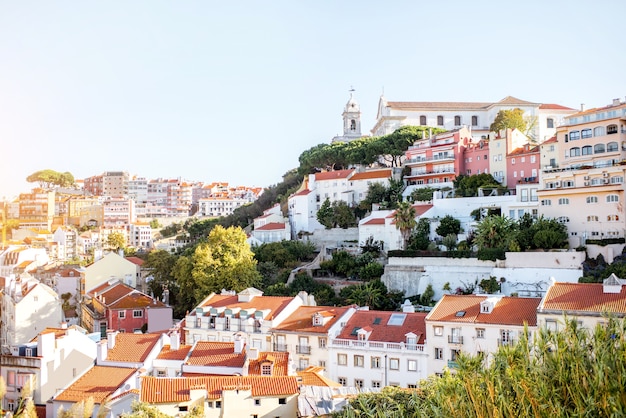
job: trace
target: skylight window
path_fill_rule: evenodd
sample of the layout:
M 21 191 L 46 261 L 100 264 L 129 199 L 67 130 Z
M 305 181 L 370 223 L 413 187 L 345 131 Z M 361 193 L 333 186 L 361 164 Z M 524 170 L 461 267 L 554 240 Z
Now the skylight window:
M 457 311 L 456 313 L 456 317 L 462 317 L 464 316 L 466 312 L 464 311 Z
M 357 335 L 357 331 L 361 328 L 359 327 L 354 327 L 350 335 Z
M 381 319 L 380 317 L 376 317 L 374 320 L 373 324 L 376 325 L 380 324 L 381 323 Z
M 401 314 L 397 313 L 399 314 L 392 314 L 389 319 L 387 325 L 392 326 L 399 326 L 403 325 L 404 322 L 406 317 L 406 314 Z

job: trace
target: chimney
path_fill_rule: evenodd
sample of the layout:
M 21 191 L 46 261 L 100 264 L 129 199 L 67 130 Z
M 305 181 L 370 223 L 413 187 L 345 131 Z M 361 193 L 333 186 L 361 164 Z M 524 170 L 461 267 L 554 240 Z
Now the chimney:
M 621 103 L 619 98 L 615 98 L 614 100 L 613 98 L 612 105 L 615 106 L 619 106 Z
M 107 344 L 108 346 L 108 341 L 106 340 L 102 340 L 98 343 L 97 348 L 97 355 L 96 364 L 98 365 L 100 364 L 107 359 L 108 349 Z
M 48 333 L 42 333 L 38 335 L 37 346 L 37 355 L 45 359 L 50 357 L 54 354 L 55 344 L 55 334 L 52 332 Z
M 235 336 L 234 343 L 234 353 L 238 354 L 242 353 L 245 346 L 246 341 L 244 337 L 240 334 L 236 334 Z
M 61 324 L 61 329 L 67 329 L 68 327 L 68 325 L 66 321 L 63 321 Z
M 179 350 L 180 348 L 180 335 L 178 331 L 174 331 L 170 336 L 170 346 L 171 350 Z
M 115 346 L 115 341 L 117 332 L 112 330 L 107 330 L 107 348 L 109 349 L 113 349 Z
M 580 107 L 580 111 L 584 111 L 585 110 L 584 108 L 585 104 L 583 103 L 581 103 Z

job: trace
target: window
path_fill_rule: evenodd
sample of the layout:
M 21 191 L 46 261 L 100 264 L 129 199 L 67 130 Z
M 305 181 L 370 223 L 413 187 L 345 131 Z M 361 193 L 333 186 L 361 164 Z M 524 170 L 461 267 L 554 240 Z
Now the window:
M 444 120 L 443 116 L 439 115 L 438 117 L 437 115 L 437 125 L 442 126 L 444 125 Z
M 614 176 L 610 178 L 611 185 L 612 184 L 619 184 L 623 183 L 623 177 L 621 176 Z
M 569 205 L 569 199 L 567 198 L 559 198 L 558 203 L 560 205 Z
M 420 125 L 424 126 L 427 125 L 427 120 L 426 116 L 422 115 L 420 117 Z
M 344 377 L 338 377 L 338 383 L 342 386 L 346 386 L 347 384 L 347 379 Z
M 390 358 L 389 360 L 389 364 L 390 370 L 399 370 L 399 359 L 397 358 Z
M 562 217 L 557 218 L 557 222 L 562 223 L 566 223 L 570 222 L 570 221 L 569 217 L 564 216 L 560 216 Z
M 461 116 L 458 115 L 454 117 L 454 120 L 455 126 L 460 126 L 461 124 Z
M 325 337 L 319 337 L 318 342 L 319 348 L 326 348 L 327 344 L 327 338 Z
M 598 222 L 599 219 L 597 215 L 591 215 L 587 216 L 587 222 Z
M 362 389 L 364 385 L 364 383 L 363 379 L 355 379 L 354 382 L 355 387 L 359 389 Z
M 576 147 L 574 147 L 570 149 L 570 151 L 569 156 L 572 157 L 576 156 L 580 156 L 580 148 Z
M 590 196 L 586 197 L 586 203 L 589 204 L 597 203 L 598 201 L 598 200 L 597 196 Z
M 338 356 L 338 365 L 347 365 L 347 354 L 343 354 L 339 353 Z
M 530 156 L 530 161 L 531 163 L 535 163 L 536 161 L 536 157 L 537 156 L 534 155 Z
M 611 194 L 606 196 L 606 201 L 607 203 L 618 202 L 619 200 L 619 196 L 614 194 Z
M 371 368 L 373 369 L 377 369 L 381 367 L 381 358 L 379 357 L 371 357 Z
M 541 205 L 544 206 L 550 206 L 551 204 L 551 200 L 549 199 L 545 199 L 541 200 Z
M 592 136 L 592 130 L 590 129 L 583 129 L 581 132 L 581 138 L 585 139 L 587 138 L 591 138 Z
M 592 155 L 593 151 L 591 146 L 586 146 L 582 147 L 582 155 Z
M 215 407 L 219 409 L 220 407 L 221 409 L 221 401 L 216 401 L 215 403 Z
M 606 127 L 606 131 L 607 135 L 614 134 L 615 134 L 618 132 L 617 125 L 613 124 L 614 125 L 609 125 Z
M 460 353 L 460 350 L 456 349 L 451 349 L 450 353 L 451 353 L 450 357 L 451 361 L 456 361 Z
M 435 348 L 434 351 L 434 357 L 439 360 L 443 359 L 443 349 L 441 348 Z
M 124 319 L 125 317 L 125 311 L 118 311 L 118 318 L 120 319 Z M 198 326 L 199 328 L 199 325 Z
M 143 317 L 143 311 L 141 310 L 133 310 L 133 318 L 138 318 Z
M 480 339 L 484 339 L 485 337 L 485 329 L 483 328 L 477 328 L 476 331 L 476 338 Z
M 478 116 L 472 116 L 471 119 L 472 126 L 478 126 Z
M 264 376 L 271 376 L 272 374 L 272 363 L 268 362 L 267 363 L 263 363 L 261 366 L 261 375 Z
M 434 335 L 437 336 L 442 336 L 443 334 L 443 327 L 441 326 L 434 326 Z
M 379 381 L 372 381 L 372 388 L 379 389 L 381 386 L 381 382 Z
M 616 142 L 609 142 L 607 145 L 607 152 L 613 152 L 618 151 L 618 143 Z
M 415 360 L 408 360 L 407 365 L 407 370 L 410 371 L 417 371 L 417 361 Z
M 364 367 L 364 359 L 363 355 L 354 355 L 354 366 L 357 367 Z
M 605 151 L 605 145 L 603 144 L 596 144 L 594 147 L 594 153 L 596 154 L 600 153 L 604 153 Z
M 580 131 L 573 131 L 569 133 L 569 137 L 570 141 L 572 141 L 580 139 Z
M 607 221 L 613 222 L 611 221 L 617 221 L 619 220 L 619 216 L 617 215 L 608 215 L 607 217 Z
M 254 405 L 256 406 L 260 406 L 261 404 L 261 400 L 259 399 L 255 399 L 254 401 Z
M 553 118 L 547 118 L 546 122 L 547 124 L 547 128 L 554 128 L 554 122 Z
M 605 135 L 605 128 L 602 126 L 598 127 L 595 127 L 594 130 L 594 136 L 601 136 Z
M 286 403 L 286 398 L 280 398 L 279 397 L 278 402 L 280 405 L 285 405 Z
M 512 158 L 511 160 L 511 164 L 514 165 L 515 165 L 515 161 L 516 162 L 515 158 Z

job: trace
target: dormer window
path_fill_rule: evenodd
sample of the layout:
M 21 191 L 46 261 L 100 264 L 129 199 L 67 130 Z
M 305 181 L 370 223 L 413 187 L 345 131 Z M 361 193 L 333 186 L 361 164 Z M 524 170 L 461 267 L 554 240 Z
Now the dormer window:
M 367 337 L 365 333 L 358 333 L 358 340 L 361 341 L 366 341 Z
M 493 306 L 492 304 L 487 302 L 483 302 L 482 304 L 481 302 L 481 313 L 491 313 L 492 311 Z
M 312 320 L 313 326 L 323 326 L 323 319 L 322 315 L 318 312 L 312 316 Z
M 272 368 L 273 364 L 271 362 L 267 361 L 261 364 L 261 375 L 264 376 L 271 376 L 272 374 Z

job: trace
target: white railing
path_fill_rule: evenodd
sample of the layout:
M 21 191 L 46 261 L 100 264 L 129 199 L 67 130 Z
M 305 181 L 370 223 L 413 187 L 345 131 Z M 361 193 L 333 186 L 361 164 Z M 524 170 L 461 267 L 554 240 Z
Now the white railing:
M 405 351 L 417 351 L 424 352 L 424 344 L 413 344 L 386 342 L 382 342 L 340 339 L 331 339 L 328 345 L 335 347 L 345 347 L 363 350 L 382 350 Z

